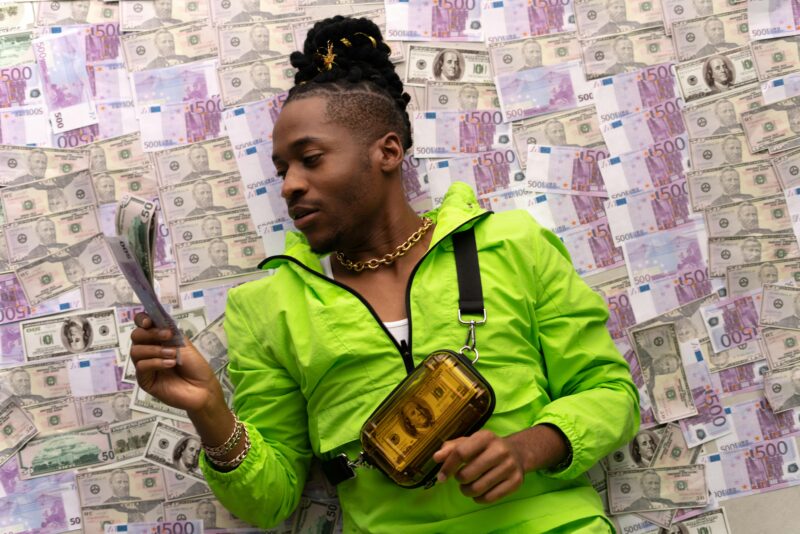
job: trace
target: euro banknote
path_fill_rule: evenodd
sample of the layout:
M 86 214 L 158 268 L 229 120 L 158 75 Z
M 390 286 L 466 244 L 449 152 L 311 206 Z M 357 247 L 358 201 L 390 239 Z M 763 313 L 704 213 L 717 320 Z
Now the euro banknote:
M 701 100 L 685 106 L 683 110 L 684 121 L 690 138 L 701 138 L 742 132 L 740 116 L 743 112 L 757 108 L 764 104 L 762 92 L 756 83 L 705 100 Z
M 800 407 L 800 366 L 795 366 L 779 370 L 772 370 L 765 376 L 764 383 L 764 389 L 765 395 L 770 405 L 775 413 L 782 413 L 792 409 Z
M 145 151 L 149 152 L 219 137 L 226 131 L 221 119 L 221 111 L 222 107 L 219 95 L 214 95 L 205 100 L 201 100 L 178 104 L 162 106 L 153 106 L 139 111 L 139 117 L 141 129 L 142 145 Z
M 456 81 L 464 83 L 492 83 L 492 77 L 488 52 L 475 50 L 415 45 L 409 45 L 406 76 L 406 83 L 419 84 L 429 81 Z
M 672 41 L 664 32 L 662 27 L 639 30 L 622 35 L 614 35 L 589 39 L 582 43 L 582 58 L 587 79 L 593 79 L 625 73 L 633 72 L 646 67 L 669 62 L 674 60 L 675 54 Z
M 634 469 L 609 472 L 608 477 L 609 504 L 612 513 L 649 511 L 655 509 L 671 509 L 706 506 L 708 498 L 704 464 L 695 465 L 642 469 Z M 654 494 L 654 487 L 659 487 L 660 491 Z
M 287 204 L 280 194 L 282 182 L 275 169 L 271 159 L 272 147 L 270 142 L 258 145 L 252 146 L 236 154 L 239 168 L 247 180 L 244 186 L 246 191 L 245 198 L 251 213 L 256 231 L 263 236 L 282 229 L 291 225 Z
M 781 77 L 775 78 L 765 81 L 760 84 L 763 97 L 763 101 L 765 105 L 772 104 L 794 97 L 800 96 L 800 72 L 794 72 Z
M 721 390 L 723 398 L 743 393 L 763 390 L 764 384 L 764 377 L 769 369 L 766 360 L 762 359 L 719 371 L 711 374 L 712 380 L 714 387 Z
M 624 258 L 620 248 L 614 246 L 608 227 L 608 219 L 604 217 L 590 223 L 562 232 L 559 237 L 569 249 L 576 272 L 583 276 L 608 271 L 624 265 Z
M 533 36 L 564 32 L 575 31 L 573 0 L 552 3 L 546 2 L 531 4 L 512 2 L 505 0 L 500 2 L 481 2 L 481 16 L 484 27 L 484 38 L 487 43 L 502 42 Z
M 751 292 L 737 297 L 729 297 L 718 302 L 701 307 L 701 311 L 710 340 L 714 352 L 722 352 L 744 343 L 753 342 L 760 338 L 759 320 L 762 298 L 758 288 L 754 288 Z
M 650 191 L 655 191 L 664 186 L 683 180 L 691 165 L 688 150 L 688 139 L 684 134 L 652 145 L 644 149 L 615 155 L 599 161 L 598 165 L 609 197 L 613 199 Z
M 144 524 L 147 529 L 154 528 L 171 528 L 172 524 L 161 522 L 163 515 L 162 501 L 141 501 L 139 502 L 106 504 L 93 507 L 82 507 L 81 512 L 81 519 L 84 526 L 84 534 L 105 534 L 107 528 L 115 528 L 119 525 L 126 528 L 132 519 L 140 522 L 133 525 Z M 193 525 L 193 521 L 183 522 Z
M 7 70 L 6 79 L 0 82 L 0 87 L 4 87 L 0 92 L 0 108 L 23 107 L 36 105 L 40 106 L 44 104 L 44 100 L 42 84 L 42 79 L 38 63 L 33 62 L 16 65 Z
M 464 84 L 456 82 L 428 82 L 425 87 L 426 93 L 427 108 L 431 111 L 463 111 L 477 109 L 490 109 L 499 107 L 499 100 L 495 86 L 491 84 Z
M 38 217 L 96 204 L 95 192 L 89 171 L 82 170 L 68 174 L 51 178 L 44 178 L 25 184 L 5 187 L 0 194 L 3 203 L 4 213 L 8 220 L 16 220 Z
M 609 218 L 614 242 L 618 245 L 630 240 L 653 234 L 657 232 L 677 227 L 697 219 L 696 215 L 690 213 L 689 200 L 685 178 L 681 178 L 666 186 L 662 186 L 651 192 L 645 192 L 606 201 L 605 208 Z
M 675 68 L 676 76 L 684 98 L 687 103 L 706 97 L 726 92 L 756 81 L 757 77 L 752 54 L 749 47 L 742 47 L 720 52 L 713 55 L 678 64 Z
M 257 266 L 265 256 L 262 240 L 258 234 L 252 233 L 204 240 L 198 240 L 188 243 L 176 244 L 176 259 L 180 285 L 235 276 L 256 270 Z
M 34 104 L 34 105 L 6 108 L 0 116 L 0 143 L 7 145 L 24 145 L 31 144 L 35 146 L 51 146 L 51 132 L 45 104 Z M 0 43 L 3 37 L 0 36 Z
M 203 520 L 177 520 L 173 521 L 145 522 L 121 524 L 107 524 L 101 534 L 150 534 L 154 532 L 187 532 L 198 533 L 203 532 Z
M 658 3 L 645 0 L 636 0 L 625 4 L 624 16 L 612 18 L 612 14 L 607 2 L 603 0 L 575 0 L 574 6 L 576 23 L 578 28 L 578 34 L 582 39 L 630 32 L 636 30 L 663 25 L 662 14 L 658 8 Z
M 158 177 L 159 185 L 166 186 L 236 171 L 236 162 L 231 144 L 227 136 L 216 139 L 211 139 L 189 145 L 156 152 L 151 154 Z
M 748 0 L 749 29 L 750 37 L 753 41 L 771 39 L 800 34 L 800 13 L 792 2 L 772 2 L 768 0 Z
M 719 206 L 709 208 L 704 213 L 705 218 L 708 229 L 709 237 L 758 236 L 781 234 L 791 234 L 792 228 L 792 223 L 786 201 L 782 194 L 776 195 Z
M 765 284 L 787 283 L 800 281 L 800 260 L 796 259 L 783 260 L 728 266 L 726 276 L 727 280 L 728 296 L 734 296 L 741 295 L 761 287 Z
M 527 182 L 526 186 L 536 190 L 558 193 L 578 194 L 602 197 L 607 196 L 598 166 L 598 161 L 608 158 L 608 153 L 598 149 L 588 149 L 554 146 L 528 145 L 526 172 Z
M 728 407 L 727 411 L 733 427 L 733 432 L 717 441 L 718 450 L 722 452 L 729 452 L 752 447 L 769 440 L 800 434 L 800 410 L 795 409 L 776 415 L 763 395 L 755 399 L 737 403 Z
M 627 336 L 627 329 L 637 323 L 636 311 L 630 298 L 630 292 L 631 284 L 627 275 L 618 278 L 614 278 L 603 283 L 595 285 L 591 288 L 596 292 L 601 295 L 606 303 L 609 313 L 609 318 L 607 322 L 607 327 L 613 340 L 618 340 Z
M 495 77 L 497 89 L 504 122 L 512 121 L 593 104 L 593 97 L 590 84 L 586 82 L 580 67 L 580 60 L 565 62 L 550 66 L 508 73 Z
M 177 64 L 153 70 L 130 72 L 130 85 L 132 89 L 132 96 L 138 111 L 153 106 L 160 106 L 182 104 L 188 100 L 206 100 L 215 95 L 220 95 L 220 86 L 216 75 L 217 59 L 207 59 L 184 64 Z
M 132 72 L 173 66 L 217 56 L 218 50 L 216 35 L 206 19 L 181 24 L 171 25 L 165 28 L 123 34 L 121 38 L 122 47 L 128 68 Z
M 642 150 L 658 143 L 662 143 L 684 134 L 686 130 L 681 110 L 683 105 L 682 98 L 676 97 L 675 99 L 666 101 L 654 107 L 605 123 L 602 127 L 602 133 L 607 147 L 612 154 L 620 154 L 638 150 Z
M 385 4 L 386 14 L 386 35 L 388 39 L 407 41 L 482 41 L 481 2 L 465 2 L 457 9 L 446 7 L 432 0 L 424 0 L 420 2 L 411 3 L 400 0 L 386 0 Z
M 241 151 L 251 146 L 272 142 L 272 129 L 287 95 L 283 94 L 263 101 L 250 103 L 231 109 L 226 109 L 223 113 L 223 120 L 226 126 L 227 133 L 234 151 Z
M 635 70 L 631 72 L 622 73 L 596 80 L 592 87 L 599 120 L 601 124 L 657 105 L 680 95 L 671 63 L 663 63 Z
M 465 112 L 431 112 L 415 113 L 411 121 L 416 135 L 414 146 L 414 156 L 418 158 L 428 158 L 505 149 L 511 146 L 510 125 L 503 123 L 501 110 L 477 110 Z
M 494 75 L 499 76 L 510 73 L 563 63 L 561 62 L 580 60 L 580 46 L 575 33 L 567 32 L 505 42 L 499 42 L 489 47 L 490 59 Z
M 97 141 L 86 147 L 89 160 L 89 171 L 94 172 L 113 170 L 121 170 L 133 166 L 143 166 L 150 163 L 150 155 L 143 151 L 141 143 L 141 134 L 137 132 Z
M 602 149 L 604 145 L 604 140 L 600 130 L 596 112 L 593 108 L 587 107 L 564 112 L 516 121 L 512 122 L 512 138 L 516 152 L 524 169 L 526 165 L 527 144 L 539 144 L 549 146 L 576 146 Z
M 177 24 L 191 22 L 210 17 L 209 2 L 195 2 L 197 1 L 171 3 L 168 11 L 164 14 L 163 9 L 158 10 L 153 3 L 142 1 L 126 2 L 119 5 L 119 16 L 120 26 L 123 31 L 132 32 L 156 29 Z
M 292 22 L 259 22 L 226 23 L 216 26 L 219 49 L 220 64 L 224 65 L 286 56 L 302 47 L 296 42 Z
M 522 209 L 528 211 L 539 224 L 559 234 L 582 225 L 593 223 L 605 217 L 602 199 L 597 197 L 552 193 L 541 193 L 531 189 L 525 188 L 511 191 L 494 193 L 485 198 L 488 203 L 488 209 L 498 212 L 516 209 Z
M 749 45 L 750 41 L 748 30 L 748 17 L 746 8 L 718 15 L 711 18 L 703 17 L 676 22 L 672 28 L 672 37 L 676 53 L 676 58 L 680 61 L 691 60 L 718 53 L 722 51 Z
M 749 200 L 767 196 L 772 196 L 782 191 L 781 185 L 769 160 L 727 166 L 686 173 L 687 181 L 693 211 L 701 211 L 711 207 Z
M 472 186 L 479 196 L 522 186 L 525 180 L 525 174 L 521 169 L 515 151 L 509 148 L 504 150 L 483 152 L 470 156 L 428 161 L 427 173 L 429 180 L 430 192 L 434 205 L 439 205 L 451 184 L 456 181 L 463 181 Z
M 244 192 L 241 178 L 238 172 L 233 172 L 203 179 L 197 179 L 190 182 L 174 184 L 160 188 L 161 205 L 165 218 L 169 222 L 174 220 L 226 211 L 241 206 L 244 199 Z
M 762 334 L 763 342 L 765 349 L 765 354 L 772 370 L 776 370 L 793 367 L 800 364 L 800 333 L 795 330 L 784 328 L 778 328 L 762 327 Z
M 698 411 L 697 415 L 682 419 L 679 422 L 686 443 L 691 449 L 731 433 L 732 425 L 720 398 L 720 391 L 714 389 L 711 380 L 708 367 L 699 348 L 695 348 L 694 357 L 684 362 L 688 383 L 691 389 L 694 404 Z

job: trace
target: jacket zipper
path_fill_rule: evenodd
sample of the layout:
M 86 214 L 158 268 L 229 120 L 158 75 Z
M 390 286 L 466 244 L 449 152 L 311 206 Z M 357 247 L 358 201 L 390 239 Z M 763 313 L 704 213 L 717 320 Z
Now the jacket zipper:
M 422 263 L 437 245 L 456 231 L 453 230 L 441 238 L 434 246 L 427 250 L 414 267 L 409 277 L 406 288 L 405 305 L 408 323 L 408 343 L 404 340 L 399 344 L 368 301 L 359 293 L 351 288 L 308 267 L 294 257 L 286 255 L 278 255 L 270 257 L 260 263 L 259 267 L 269 261 L 276 259 L 283 259 L 293 262 L 308 272 L 341 288 L 353 295 L 364 305 L 395 346 L 402 358 L 407 374 L 411 374 L 414 368 L 413 358 L 411 349 L 412 345 L 412 320 L 410 306 L 410 295 L 412 283 L 415 275 Z M 488 211 L 471 218 L 458 226 L 456 230 L 473 221 L 492 213 Z

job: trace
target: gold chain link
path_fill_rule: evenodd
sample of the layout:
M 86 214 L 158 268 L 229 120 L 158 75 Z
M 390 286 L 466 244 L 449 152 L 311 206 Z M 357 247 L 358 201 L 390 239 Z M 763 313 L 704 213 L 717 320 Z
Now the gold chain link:
M 386 254 L 380 258 L 373 258 L 369 260 L 354 262 L 349 259 L 341 252 L 335 252 L 335 257 L 342 266 L 349 270 L 360 272 L 366 268 L 372 270 L 376 269 L 382 265 L 390 265 L 398 258 L 405 255 L 425 234 L 429 228 L 433 225 L 433 221 L 427 217 L 423 217 L 423 225 L 411 235 L 405 242 L 400 245 L 392 252 Z

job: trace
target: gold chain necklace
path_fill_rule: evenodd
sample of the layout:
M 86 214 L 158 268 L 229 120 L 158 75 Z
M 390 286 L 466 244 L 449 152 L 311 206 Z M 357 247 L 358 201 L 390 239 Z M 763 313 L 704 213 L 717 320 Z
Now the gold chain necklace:
M 418 229 L 403 243 L 396 248 L 393 252 L 385 254 L 383 257 L 370 259 L 370 260 L 354 262 L 349 259 L 341 252 L 335 252 L 335 257 L 342 266 L 349 270 L 360 272 L 366 268 L 372 270 L 376 269 L 382 265 L 390 265 L 398 258 L 405 255 L 425 234 L 429 228 L 433 225 L 433 221 L 427 217 L 423 217 L 423 225 Z

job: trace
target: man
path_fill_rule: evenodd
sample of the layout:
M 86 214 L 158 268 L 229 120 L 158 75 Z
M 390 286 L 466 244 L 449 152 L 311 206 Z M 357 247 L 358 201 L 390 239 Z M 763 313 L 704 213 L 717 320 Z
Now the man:
M 787 316 L 776 322 L 773 326 L 783 328 L 800 329 L 800 292 L 794 298 L 793 303 L 793 307 L 794 311 L 791 315 Z
M 245 62 L 276 57 L 282 55 L 277 51 L 270 49 L 270 35 L 269 30 L 265 24 L 256 24 L 250 29 L 249 36 L 252 49 L 241 55 L 236 62 Z
M 78 1 L 69 2 L 71 16 L 57 21 L 55 24 L 58 26 L 62 26 L 80 24 L 87 24 L 87 21 L 90 8 L 90 2 L 78 0 Z M 61 4 L 62 8 L 66 4 Z
M 657 509 L 672 508 L 676 506 L 674 502 L 669 499 L 661 498 L 661 480 L 657 471 L 653 470 L 647 470 L 642 475 L 640 480 L 642 496 L 628 506 L 625 511 L 636 511 Z
M 235 265 L 228 264 L 228 246 L 222 239 L 215 239 L 208 245 L 208 255 L 212 265 L 205 269 L 197 276 L 196 280 L 203 280 L 228 276 L 245 273 L 245 270 Z
M 713 16 L 706 19 L 703 25 L 704 32 L 708 43 L 702 47 L 691 59 L 694 59 L 723 52 L 725 50 L 736 48 L 741 45 L 733 43 L 726 42 L 723 22 L 718 18 Z
M 740 246 L 742 258 L 742 263 L 757 263 L 761 261 L 762 247 L 760 241 L 754 237 L 750 237 L 743 240 Z
M 187 217 L 191 217 L 200 215 L 204 215 L 209 212 L 224 211 L 226 208 L 214 205 L 213 192 L 211 185 L 204 181 L 197 181 L 192 189 L 192 193 L 195 204 L 196 207 L 187 214 Z
M 794 393 L 775 411 L 783 411 L 800 406 L 800 368 L 794 368 L 791 373 L 791 384 L 794 389 Z
M 649 430 L 641 430 L 635 437 L 630 446 L 631 456 L 638 466 L 644 468 L 650 466 L 658 445 L 658 436 Z
M 31 377 L 27 370 L 23 368 L 15 368 L 8 376 L 8 383 L 12 395 L 24 406 L 41 403 L 48 399 L 40 395 L 32 393 Z
M 260 0 L 242 0 L 241 3 L 242 7 L 242 11 L 230 19 L 230 23 L 255 22 L 270 20 L 276 18 L 272 13 L 260 10 Z
M 725 167 L 720 173 L 719 181 L 723 191 L 722 195 L 716 198 L 710 205 L 715 206 L 734 203 L 746 200 L 752 199 L 753 195 L 741 193 L 740 186 L 740 176 L 737 170 L 732 167 Z
M 95 189 L 97 196 L 97 200 L 99 203 L 116 202 L 116 195 L 115 188 L 116 186 L 114 178 L 108 173 L 104 173 L 97 175 L 94 179 Z
M 86 320 L 80 321 L 73 319 L 67 319 L 62 326 L 62 340 L 64 343 L 64 348 L 73 353 L 79 353 L 85 351 L 88 347 L 90 343 L 92 335 L 92 328 L 90 323 Z
M 222 225 L 220 220 L 216 216 L 210 215 L 204 218 L 201 223 L 201 230 L 203 234 L 203 238 L 206 239 L 214 238 L 222 236 Z
M 634 436 L 639 415 L 636 390 L 627 367 L 604 326 L 609 314 L 603 301 L 578 276 L 561 241 L 521 210 L 491 214 L 478 207 L 475 193 L 463 182 L 452 185 L 438 210 L 421 219 L 407 202 L 402 186 L 402 162 L 413 143 L 403 87 L 389 60 L 389 50 L 375 24 L 365 19 L 333 18 L 316 23 L 302 48 L 311 52 L 330 41 L 340 64 L 359 68 L 361 81 L 351 82 L 352 68 L 332 69 L 330 76 L 318 76 L 313 55 L 294 54 L 292 62 L 308 66 L 285 102 L 273 133 L 273 161 L 281 180 L 281 192 L 298 233 L 289 234 L 286 251 L 261 264 L 275 274 L 229 290 L 224 323 L 238 424 L 224 402 L 221 386 L 207 362 L 191 342 L 180 348 L 181 365 L 175 366 L 175 348 L 163 345 L 172 334 L 155 328 L 144 314 L 137 316 L 131 351 L 141 389 L 185 411 L 208 448 L 231 443 L 230 453 L 200 456 L 204 477 L 229 512 L 264 529 L 280 523 L 296 508 L 313 455 L 328 459 L 360 452 L 359 429 L 390 392 L 433 351 L 461 347 L 468 329 L 458 321 L 458 296 L 452 236 L 474 227 L 488 320 L 477 333 L 480 360 L 475 364 L 495 392 L 497 408 L 481 430 L 446 442 L 429 458 L 442 466 L 431 489 L 404 489 L 374 470 L 357 470 L 355 477 L 338 485 L 347 530 L 366 532 L 540 532 L 545 531 L 611 533 L 613 527 L 603 515 L 601 501 L 581 473 Z M 249 449 L 234 433 L 247 431 Z M 399 249 L 391 262 L 385 256 Z
M 800 135 L 800 108 L 796 107 L 792 107 L 787 110 L 787 116 L 789 123 L 790 130 L 795 134 Z
M 713 135 L 721 135 L 741 132 L 742 130 L 733 104 L 727 99 L 722 99 L 717 101 L 714 107 L 715 113 L 720 125 L 713 133 Z
M 165 29 L 158 32 L 154 35 L 153 42 L 159 55 L 149 62 L 145 68 L 148 69 L 162 68 L 185 63 L 191 60 L 190 56 L 176 54 L 175 43 L 174 37 L 169 30 Z
M 153 5 L 155 12 L 155 17 L 148 19 L 136 28 L 138 30 L 148 30 L 181 23 L 185 21 L 172 17 L 172 0 L 154 0 Z
M 134 293 L 130 284 L 124 276 L 121 276 L 113 282 L 113 287 L 115 299 L 110 305 L 115 307 L 132 306 L 138 304 L 138 299 L 134 297 Z
M 706 84 L 710 91 L 708 94 L 717 94 L 733 88 L 734 84 L 734 69 L 731 60 L 724 56 L 718 55 L 709 58 L 705 63 L 703 68 L 704 78 Z
M 623 36 L 616 39 L 613 45 L 613 50 L 616 56 L 616 63 L 609 67 L 607 74 L 613 75 L 623 73 L 632 72 L 647 66 L 647 64 L 642 62 L 636 62 L 634 56 L 634 46 L 632 41 L 627 37 Z
M 112 495 L 103 502 L 108 503 L 116 503 L 137 500 L 137 498 L 130 495 L 130 477 L 123 469 L 115 469 L 111 474 L 109 478 L 109 484 Z
M 55 223 L 47 217 L 37 220 L 35 226 L 35 230 L 39 243 L 24 257 L 25 261 L 29 261 L 52 253 L 68 245 L 56 241 L 57 235 Z
M 176 446 L 173 452 L 173 459 L 172 466 L 180 472 L 197 474 L 198 470 L 198 458 L 201 448 L 200 443 L 192 436 L 183 438 Z
M 69 203 L 62 189 L 56 188 L 50 188 L 46 191 L 49 213 L 57 213 L 70 209 Z
M 566 132 L 563 123 L 556 119 L 550 119 L 544 125 L 545 144 L 552 146 L 567 146 Z
M 85 273 L 84 269 L 80 263 L 76 258 L 68 257 L 62 261 L 63 268 L 65 275 L 71 284 L 76 285 L 80 285 L 81 282 Z
M 730 135 L 725 138 L 722 143 L 722 150 L 725 163 L 731 164 L 742 163 L 742 145 L 740 139 L 734 135 Z
M 775 233 L 774 230 L 766 228 L 761 228 L 759 225 L 759 215 L 756 206 L 750 202 L 743 202 L 737 209 L 737 216 L 741 228 L 735 235 L 762 235 Z
M 30 152 L 27 159 L 27 173 L 24 174 L 17 177 L 8 183 L 9 186 L 23 184 L 44 178 L 48 164 L 48 156 L 42 149 L 37 149 Z
M 693 0 L 695 11 L 695 17 L 705 17 L 713 15 L 713 0 Z
M 766 284 L 774 284 L 778 282 L 779 278 L 779 272 L 777 267 L 773 264 L 768 262 L 763 264 L 759 268 L 758 274 L 759 280 L 759 284 L 762 288 Z
M 195 516 L 203 521 L 203 531 L 218 528 L 216 522 L 217 512 L 214 503 L 208 499 L 204 499 L 199 502 L 196 508 L 196 512 Z
M 188 158 L 189 164 L 192 170 L 182 178 L 182 182 L 192 181 L 207 176 L 213 176 L 220 173 L 209 168 L 209 159 L 207 150 L 201 145 L 196 144 L 191 146 L 188 153 Z
M 459 105 L 458 110 L 475 110 L 478 108 L 479 94 L 478 89 L 472 84 L 466 84 L 461 87 L 458 95 Z
M 98 145 L 92 145 L 89 149 L 89 169 L 92 173 L 106 171 L 107 169 L 107 163 L 104 149 Z
M 608 15 L 609 21 L 600 28 L 594 35 L 599 36 L 632 31 L 640 28 L 641 24 L 635 21 L 627 20 L 626 0 L 606 0 L 606 11 Z
M 112 398 L 111 405 L 114 417 L 111 422 L 113 423 L 131 420 L 132 416 L 132 410 L 130 406 L 131 401 L 129 395 L 123 392 L 119 392 Z
M 254 88 L 245 93 L 238 103 L 241 104 L 271 97 L 282 92 L 281 89 L 271 86 L 271 76 L 269 68 L 267 64 L 259 62 L 252 65 L 249 72 L 250 78 Z
M 443 80 L 448 81 L 460 81 L 463 75 L 465 63 L 464 58 L 458 50 L 451 49 L 447 49 L 438 53 L 434 59 L 433 70 L 434 78 L 439 81 Z
M 542 66 L 543 56 L 541 46 L 538 42 L 533 39 L 527 39 L 522 46 L 523 65 L 519 70 L 525 70 Z

